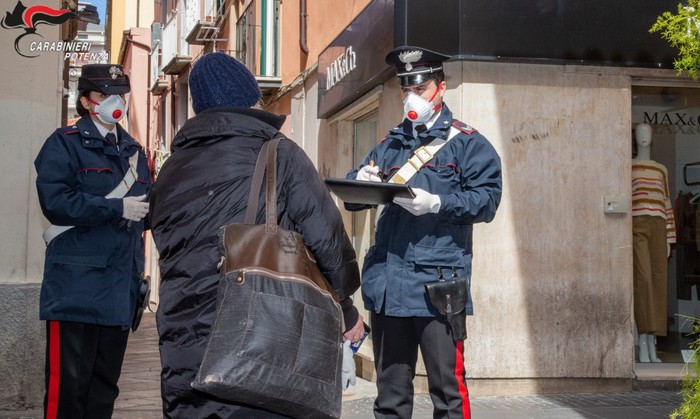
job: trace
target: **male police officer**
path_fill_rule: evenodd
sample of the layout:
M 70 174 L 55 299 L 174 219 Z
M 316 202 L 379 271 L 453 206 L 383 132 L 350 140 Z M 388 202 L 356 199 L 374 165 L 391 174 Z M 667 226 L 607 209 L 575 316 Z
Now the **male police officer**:
M 125 114 L 124 94 L 130 91 L 129 79 L 120 65 L 84 65 L 78 87 L 80 94 L 76 106 L 81 117 L 75 125 L 57 129 L 45 142 L 35 161 L 37 173 L 36 185 L 43 214 L 53 224 L 43 233 L 47 245 L 44 274 L 40 298 L 40 318 L 47 322 L 45 418 L 110 418 L 118 392 L 118 380 L 136 305 L 140 274 L 144 268 L 143 219 L 148 211 L 148 202 L 143 202 L 151 186 L 151 176 L 143 148 L 117 123 Z
M 362 290 L 365 307 L 370 310 L 378 392 L 373 411 L 377 418 L 411 418 L 413 403 L 413 381 L 419 346 L 425 363 L 435 418 L 470 418 L 470 408 L 464 368 L 464 324 L 459 315 L 473 314 L 469 291 L 472 251 L 472 223 L 492 221 L 500 201 L 502 184 L 500 158 L 488 140 L 473 128 L 453 118 L 452 113 L 442 101 L 446 89 L 443 62 L 451 57 L 422 48 L 405 46 L 396 48 L 386 56 L 387 63 L 396 66 L 404 99 L 404 120 L 366 156 L 358 168 L 348 174 L 347 178 L 378 182 L 407 183 L 414 190 L 415 198 L 397 198 L 383 209 L 376 231 L 376 243 L 366 255 L 362 276 Z M 452 287 L 452 300 L 427 296 L 425 285 L 444 279 Z M 443 315 L 446 307 L 449 313 L 460 313 L 449 320 Z M 367 207 L 345 204 L 348 210 L 359 210 Z

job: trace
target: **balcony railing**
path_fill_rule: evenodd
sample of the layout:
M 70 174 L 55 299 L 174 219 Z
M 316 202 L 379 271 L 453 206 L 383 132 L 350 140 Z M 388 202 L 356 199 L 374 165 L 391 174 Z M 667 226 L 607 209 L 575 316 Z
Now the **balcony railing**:
M 227 38 L 221 38 L 221 35 L 224 22 L 227 16 L 226 3 L 221 4 L 222 9 L 217 11 L 217 6 L 215 0 L 204 0 L 203 5 L 198 2 L 192 2 L 188 3 L 186 37 L 186 41 L 191 44 L 202 45 L 212 41 L 227 41 Z M 203 15 L 201 7 L 203 7 Z
M 168 21 L 163 29 L 162 56 L 161 60 L 163 73 L 168 74 L 179 74 L 192 62 L 192 58 L 189 54 L 189 46 L 186 39 L 184 12 L 177 10 L 173 14 L 172 18 Z

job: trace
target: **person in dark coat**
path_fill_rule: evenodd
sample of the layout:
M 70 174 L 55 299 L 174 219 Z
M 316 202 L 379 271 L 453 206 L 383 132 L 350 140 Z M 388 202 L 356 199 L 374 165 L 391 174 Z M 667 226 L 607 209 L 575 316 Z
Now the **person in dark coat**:
M 144 269 L 144 218 L 148 211 L 148 203 L 144 201 L 151 187 L 151 174 L 142 146 L 117 123 L 125 114 L 123 95 L 130 91 L 129 80 L 119 65 L 84 65 L 78 86 L 79 94 L 77 108 L 81 117 L 75 125 L 59 128 L 46 140 L 34 162 L 37 173 L 36 186 L 43 215 L 53 224 L 43 233 L 47 245 L 40 299 L 40 319 L 46 321 L 46 391 L 44 403 L 45 418 L 110 418 L 119 390 L 117 385 L 126 348 L 129 331 L 135 316 L 140 276 Z
M 217 287 L 220 277 L 216 267 L 219 262 L 218 235 L 220 226 L 244 221 L 250 187 L 257 156 L 263 144 L 277 134 L 286 118 L 255 108 L 261 96 L 256 80 L 243 64 L 223 53 L 211 53 L 199 59 L 191 71 L 189 84 L 195 116 L 187 121 L 174 138 L 171 152 L 155 182 L 151 196 L 151 224 L 159 256 L 161 278 L 157 325 L 160 339 L 161 383 L 164 418 L 273 418 L 282 416 L 246 405 L 235 405 L 194 390 L 190 387 L 202 360 L 215 312 Z M 359 271 L 354 250 L 344 228 L 339 211 L 309 158 L 297 144 L 283 139 L 278 146 L 277 203 L 278 222 L 283 228 L 299 232 L 315 258 L 319 267 L 339 297 L 345 324 L 344 338 L 357 341 L 363 336 L 363 322 L 350 297 L 359 287 Z M 256 223 L 264 223 L 265 211 L 258 211 Z
M 443 65 L 448 56 L 419 47 L 404 46 L 393 49 L 386 57 L 387 63 L 396 67 L 404 99 L 404 120 L 370 151 L 358 167 L 348 173 L 347 178 L 368 181 L 408 184 L 415 193 L 415 198 L 397 197 L 382 210 L 376 230 L 376 242 L 366 254 L 362 275 L 362 292 L 365 308 L 370 311 L 378 394 L 374 407 L 375 418 L 406 418 L 411 416 L 413 404 L 413 383 L 419 347 L 425 364 L 435 418 L 470 418 L 470 406 L 465 374 L 463 333 L 456 333 L 426 294 L 426 284 L 453 277 L 466 279 L 464 304 L 453 309 L 463 315 L 473 313 L 470 291 L 472 255 L 472 224 L 492 221 L 500 202 L 502 185 L 500 157 L 488 140 L 475 129 L 456 119 L 442 100 L 446 87 Z M 346 209 L 358 211 L 369 206 L 346 204 Z M 436 302 L 439 306 L 457 303 L 446 299 Z

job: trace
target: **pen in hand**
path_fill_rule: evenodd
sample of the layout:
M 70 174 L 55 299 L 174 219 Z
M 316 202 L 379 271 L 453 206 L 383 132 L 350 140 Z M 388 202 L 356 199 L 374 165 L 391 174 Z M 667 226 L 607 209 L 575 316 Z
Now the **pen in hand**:
M 369 165 L 371 167 L 375 167 L 375 162 L 374 160 L 370 160 Z M 385 182 L 384 181 L 383 177 L 379 173 L 381 170 L 377 173 L 377 175 L 380 179 L 381 182 Z
M 356 176 L 356 180 L 365 181 L 377 182 L 381 182 L 382 180 L 379 173 L 379 167 L 374 166 L 374 160 L 371 160 L 366 164 L 358 169 Z

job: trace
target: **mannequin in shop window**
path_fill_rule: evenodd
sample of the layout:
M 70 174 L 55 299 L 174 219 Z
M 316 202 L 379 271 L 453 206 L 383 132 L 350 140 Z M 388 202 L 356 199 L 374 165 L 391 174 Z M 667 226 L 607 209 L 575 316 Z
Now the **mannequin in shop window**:
M 667 265 L 670 254 L 670 245 L 675 242 L 675 225 L 668 184 L 668 176 L 666 167 L 659 163 L 651 160 L 650 153 L 652 138 L 652 127 L 648 124 L 642 123 L 635 126 L 635 139 L 637 147 L 637 154 L 632 163 L 632 191 L 634 286 L 634 314 L 639 343 L 639 362 L 661 362 L 656 353 L 656 336 L 667 336 Z

